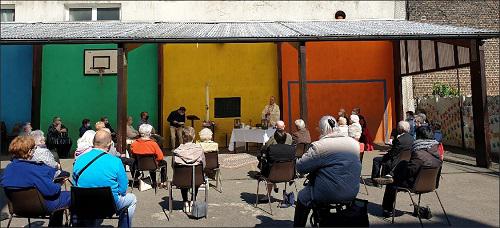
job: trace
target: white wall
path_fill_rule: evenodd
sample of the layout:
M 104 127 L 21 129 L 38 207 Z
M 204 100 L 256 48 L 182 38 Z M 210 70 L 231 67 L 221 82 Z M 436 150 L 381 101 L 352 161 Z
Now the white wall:
M 15 16 L 17 22 L 44 22 L 63 21 L 67 20 L 67 6 L 106 4 L 121 3 L 121 21 L 286 21 L 309 20 L 333 20 L 336 10 L 343 10 L 347 15 L 347 19 L 405 19 L 405 1 L 399 1 L 2 1 L 1 4 L 15 4 Z

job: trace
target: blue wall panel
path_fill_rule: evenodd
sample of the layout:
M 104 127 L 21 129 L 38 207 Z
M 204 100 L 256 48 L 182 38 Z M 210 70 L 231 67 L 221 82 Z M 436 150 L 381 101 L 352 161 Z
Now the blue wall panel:
M 7 127 L 8 133 L 10 134 L 15 123 L 21 123 L 30 121 L 31 117 L 32 85 L 33 57 L 33 47 L 30 45 L 0 45 L 0 120 L 5 122 Z

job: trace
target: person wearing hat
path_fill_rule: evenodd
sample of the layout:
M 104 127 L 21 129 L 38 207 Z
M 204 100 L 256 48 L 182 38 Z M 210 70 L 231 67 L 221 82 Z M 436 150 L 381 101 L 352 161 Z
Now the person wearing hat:
M 185 111 L 186 113 L 186 108 L 184 107 L 180 107 L 180 108 L 171 112 L 168 117 L 167 120 L 169 122 L 170 126 L 171 144 L 171 148 L 174 149 L 176 148 L 175 143 L 177 138 L 179 142 L 179 144 L 183 144 L 183 139 L 182 134 L 184 125 L 186 118 Z

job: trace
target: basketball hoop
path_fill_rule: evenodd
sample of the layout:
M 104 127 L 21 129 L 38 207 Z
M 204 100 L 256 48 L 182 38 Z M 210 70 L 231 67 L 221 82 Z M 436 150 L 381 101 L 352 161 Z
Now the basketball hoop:
M 105 71 L 105 68 L 103 67 L 94 67 L 93 69 L 98 73 L 100 77 L 102 77 Z

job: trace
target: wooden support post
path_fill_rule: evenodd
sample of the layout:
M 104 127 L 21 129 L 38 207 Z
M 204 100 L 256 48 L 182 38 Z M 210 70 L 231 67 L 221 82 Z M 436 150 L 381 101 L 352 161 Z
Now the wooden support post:
M 471 80 L 472 104 L 473 108 L 474 139 L 475 146 L 476 162 L 477 166 L 482 167 L 489 168 L 491 164 L 490 159 L 491 147 L 489 137 L 489 117 L 487 103 L 486 86 L 485 67 L 484 52 L 481 40 L 475 40 L 471 40 L 470 53 L 470 60 L 471 64 L 470 68 Z
M 33 56 L 32 91 L 32 96 L 31 119 L 31 124 L 34 128 L 43 129 L 40 122 L 41 100 L 41 88 L 42 66 L 42 59 L 43 45 L 33 45 Z
M 283 107 L 284 107 L 283 103 L 283 99 L 282 80 L 282 44 L 281 42 L 277 42 L 276 44 L 277 50 L 277 68 L 278 88 L 278 92 L 280 111 L 281 109 L 280 116 L 280 120 L 283 120 L 284 113 L 282 112 L 284 111 Z M 290 123 L 291 120 L 289 120 L 289 126 L 291 126 Z
M 303 119 L 308 125 L 308 119 L 307 98 L 307 90 L 306 61 L 306 47 L 305 42 L 301 42 L 299 46 L 299 64 L 300 68 L 299 75 L 299 95 L 300 115 L 301 119 Z
M 400 40 L 397 40 L 393 41 L 393 64 L 394 74 L 394 103 L 396 119 L 396 123 L 404 119 L 403 107 L 402 102 L 402 86 L 401 65 L 400 44 Z
M 127 63 L 127 51 L 123 42 L 118 45 L 118 52 L 117 65 L 118 69 L 117 90 L 117 123 L 118 127 L 117 138 L 117 150 L 121 153 L 125 153 L 126 145 L 126 138 L 127 106 L 127 80 L 128 76 Z
M 164 61 L 163 48 L 163 44 L 159 43 L 161 44 L 157 44 L 158 64 L 158 100 L 157 98 L 158 106 L 157 114 L 158 122 L 158 126 L 157 131 L 156 133 L 162 136 L 164 136 L 163 131 L 164 130 L 163 125 L 163 92 L 164 86 L 163 88 L 164 72 Z

